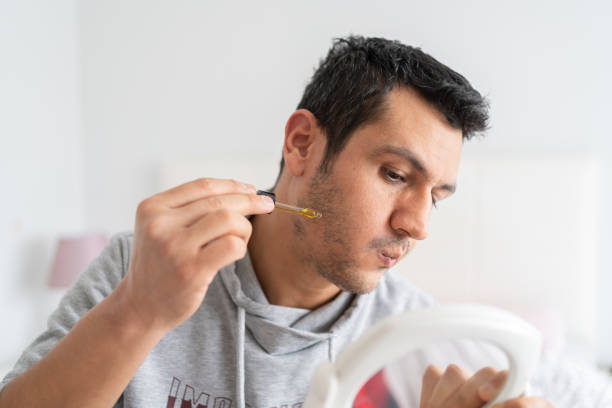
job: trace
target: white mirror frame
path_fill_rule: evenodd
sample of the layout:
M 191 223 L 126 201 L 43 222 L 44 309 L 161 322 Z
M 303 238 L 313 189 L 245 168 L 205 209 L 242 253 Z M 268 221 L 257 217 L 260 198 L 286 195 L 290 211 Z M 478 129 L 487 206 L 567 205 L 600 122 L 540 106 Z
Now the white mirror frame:
M 351 408 L 356 394 L 366 381 L 386 365 L 409 352 L 413 351 L 435 342 L 465 339 L 486 341 L 500 348 L 506 355 L 509 363 L 507 380 L 499 394 L 482 408 L 489 407 L 496 403 L 520 396 L 525 390 L 538 362 L 542 343 L 541 334 L 531 325 L 511 313 L 501 309 L 480 305 L 459 304 L 433 307 L 404 313 L 386 318 L 369 329 L 355 342 L 349 346 L 340 354 L 335 362 L 322 362 L 315 371 L 305 403 L 303 408 Z

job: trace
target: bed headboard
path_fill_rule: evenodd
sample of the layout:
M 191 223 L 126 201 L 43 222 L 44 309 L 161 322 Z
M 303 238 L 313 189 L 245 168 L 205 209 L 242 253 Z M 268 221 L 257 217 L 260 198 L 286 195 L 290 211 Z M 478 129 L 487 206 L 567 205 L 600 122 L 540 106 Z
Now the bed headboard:
M 599 211 L 598 178 L 600 173 L 598 161 L 591 156 L 563 154 L 529 155 L 507 154 L 464 155 L 459 175 L 457 194 L 443 202 L 431 217 L 429 239 L 417 244 L 413 252 L 396 267 L 406 277 L 442 301 L 459 301 L 482 302 L 501 306 L 546 307 L 559 312 L 565 322 L 568 336 L 588 347 L 596 345 L 597 330 L 598 226 Z M 160 190 L 200 177 L 233 178 L 252 183 L 259 188 L 270 188 L 276 178 L 280 156 L 260 157 L 227 155 L 227 157 L 211 157 L 196 161 L 166 162 L 161 167 Z

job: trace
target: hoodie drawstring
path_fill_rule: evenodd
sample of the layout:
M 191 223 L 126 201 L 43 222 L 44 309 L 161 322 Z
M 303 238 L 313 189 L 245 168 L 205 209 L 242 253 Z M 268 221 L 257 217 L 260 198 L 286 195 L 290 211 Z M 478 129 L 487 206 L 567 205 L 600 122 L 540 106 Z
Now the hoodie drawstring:
M 238 307 L 237 325 L 238 323 L 237 334 L 238 338 L 236 344 L 237 349 L 236 352 L 236 385 L 237 407 L 240 408 L 245 408 L 245 359 L 244 355 L 245 339 L 245 311 L 243 307 L 239 306 Z
M 333 342 L 334 336 L 332 333 L 328 339 L 328 358 L 329 362 L 333 363 L 334 359 L 334 346 Z

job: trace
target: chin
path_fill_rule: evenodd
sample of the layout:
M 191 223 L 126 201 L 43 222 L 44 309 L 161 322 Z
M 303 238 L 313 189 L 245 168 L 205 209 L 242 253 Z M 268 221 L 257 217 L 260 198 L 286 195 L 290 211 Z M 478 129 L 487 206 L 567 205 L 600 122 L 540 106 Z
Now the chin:
M 382 276 L 387 269 L 385 268 L 380 268 L 372 271 L 363 272 L 362 276 L 353 277 L 353 279 L 347 280 L 346 279 L 341 282 L 334 282 L 340 289 L 357 294 L 366 294 L 374 290 L 378 285 Z
M 366 294 L 372 292 L 378 286 L 378 282 L 374 283 L 376 284 L 371 285 L 363 286 L 356 288 L 353 290 L 348 291 L 355 294 Z

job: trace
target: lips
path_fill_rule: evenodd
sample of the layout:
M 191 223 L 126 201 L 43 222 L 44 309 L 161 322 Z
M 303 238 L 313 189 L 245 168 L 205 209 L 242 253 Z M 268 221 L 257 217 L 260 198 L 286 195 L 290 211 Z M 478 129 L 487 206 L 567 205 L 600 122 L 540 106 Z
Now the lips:
M 400 259 L 403 254 L 404 250 L 402 249 L 383 249 L 380 251 L 383 256 L 393 259 Z
M 404 249 L 392 249 L 383 249 L 378 252 L 379 259 L 380 259 L 385 267 L 390 267 L 397 263 L 398 261 L 403 255 L 405 251 Z

